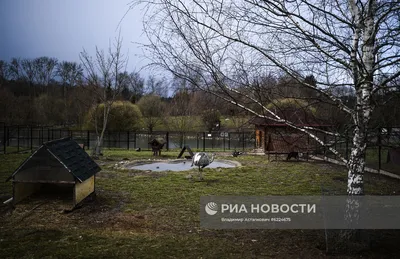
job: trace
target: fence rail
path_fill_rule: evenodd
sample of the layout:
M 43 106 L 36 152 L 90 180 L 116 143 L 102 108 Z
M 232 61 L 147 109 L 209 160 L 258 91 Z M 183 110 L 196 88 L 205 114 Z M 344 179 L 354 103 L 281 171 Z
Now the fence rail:
M 378 170 L 383 170 L 400 175 L 400 128 L 379 128 L 377 129 L 372 129 L 368 131 L 367 142 L 367 147 L 365 155 L 366 166 Z M 349 158 L 352 147 L 352 135 L 349 133 L 339 137 L 325 136 L 321 136 L 325 141 L 325 143 L 329 143 L 333 148 L 341 153 L 347 161 Z M 324 156 L 330 158 L 339 160 L 339 157 L 330 151 L 328 147 L 320 146 L 315 148 L 317 156 Z
M 149 143 L 152 139 L 162 137 L 166 142 L 165 149 L 170 149 L 181 148 L 185 145 L 201 150 L 243 150 L 254 149 L 255 145 L 255 133 L 243 131 L 237 132 L 166 132 L 152 132 L 152 133 L 137 131 L 111 132 L 105 132 L 103 143 L 103 148 L 108 148 L 133 149 L 140 148 L 144 150 L 151 150 Z M 43 143 L 49 141 L 66 137 L 71 137 L 80 144 L 84 144 L 87 149 L 93 148 L 95 144 L 97 136 L 95 131 L 84 130 L 71 130 L 59 128 L 27 126 L 7 126 L 3 125 L 0 129 L 0 153 L 15 153 L 34 150 Z
M 189 145 L 192 149 L 203 150 L 219 150 L 223 151 L 236 150 L 251 150 L 255 148 L 256 143 L 254 131 L 226 132 L 154 132 L 150 134 L 147 132 L 140 132 L 127 131 L 123 132 L 106 132 L 104 137 L 103 148 L 108 148 L 133 149 L 140 148 L 144 150 L 151 150 L 149 143 L 153 138 L 163 137 L 166 141 L 166 150 L 170 149 L 181 148 L 185 145 Z M 38 147 L 44 142 L 65 137 L 71 137 L 79 143 L 84 144 L 87 149 L 93 148 L 96 140 L 96 135 L 94 131 L 71 130 L 61 128 L 29 126 L 10 126 L 0 123 L 0 153 L 14 153 L 28 151 L 32 151 Z M 400 128 L 381 128 L 368 131 L 368 137 L 367 150 L 365 159 L 368 167 L 380 170 L 381 169 L 394 173 L 400 174 Z M 328 145 L 322 146 L 316 143 L 312 149 L 313 155 L 324 156 L 334 159 L 339 159 L 338 156 L 329 150 L 329 146 L 340 152 L 344 158 L 348 159 L 352 148 L 352 135 L 349 133 L 339 137 L 330 136 L 319 133 L 316 135 Z

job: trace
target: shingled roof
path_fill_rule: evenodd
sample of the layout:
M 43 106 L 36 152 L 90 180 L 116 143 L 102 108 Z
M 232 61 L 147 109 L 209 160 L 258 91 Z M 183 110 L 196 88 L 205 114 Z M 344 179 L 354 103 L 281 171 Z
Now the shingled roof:
M 69 137 L 52 141 L 46 142 L 27 159 L 13 174 L 8 180 L 18 173 L 21 168 L 34 156 L 37 151 L 43 148 L 47 149 L 51 155 L 59 161 L 79 182 L 83 182 L 101 170 L 101 169 L 91 157 L 79 146 L 77 142 L 76 142 Z

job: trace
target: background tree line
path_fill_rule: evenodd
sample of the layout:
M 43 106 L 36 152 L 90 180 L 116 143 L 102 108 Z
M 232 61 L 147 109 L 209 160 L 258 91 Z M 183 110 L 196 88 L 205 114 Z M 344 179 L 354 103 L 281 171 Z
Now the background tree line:
M 17 124 L 46 125 L 59 125 L 82 129 L 93 129 L 92 120 L 93 107 L 102 103 L 98 100 L 93 103 L 93 97 L 87 91 L 90 82 L 85 78 L 82 64 L 75 62 L 61 61 L 46 56 L 33 59 L 22 59 L 14 58 L 9 62 L 0 60 L 0 121 L 4 122 L 9 125 Z M 108 130 L 146 130 L 151 131 L 161 128 L 165 130 L 183 132 L 198 130 L 216 131 L 216 125 L 222 117 L 230 117 L 230 127 L 239 128 L 247 122 L 250 115 L 238 107 L 227 103 L 221 104 L 218 98 L 206 92 L 199 90 L 187 80 L 176 77 L 168 80 L 150 75 L 146 80 L 137 71 L 120 73 L 119 78 L 121 85 L 121 90 L 116 97 L 117 103 L 110 119 Z M 329 105 L 329 100 L 304 87 L 298 82 L 287 76 L 266 73 L 260 75 L 248 86 L 242 86 L 244 92 L 254 95 L 258 95 L 265 104 L 279 109 L 280 101 L 288 98 L 307 100 L 297 109 L 308 109 L 311 105 L 316 111 L 315 117 L 343 130 L 351 119 L 334 106 Z M 389 91 L 381 91 L 376 101 L 380 103 L 373 115 L 371 127 L 388 127 L 400 125 L 400 93 L 400 83 Z M 333 94 L 341 98 L 343 102 L 350 106 L 355 106 L 355 95 L 349 87 L 334 88 Z M 197 116 L 201 121 L 201 128 L 193 128 L 193 116 Z M 315 79 L 310 74 L 305 80 L 312 84 Z M 259 109 L 257 104 L 248 104 L 255 110 Z M 134 104 L 128 108 L 123 102 Z

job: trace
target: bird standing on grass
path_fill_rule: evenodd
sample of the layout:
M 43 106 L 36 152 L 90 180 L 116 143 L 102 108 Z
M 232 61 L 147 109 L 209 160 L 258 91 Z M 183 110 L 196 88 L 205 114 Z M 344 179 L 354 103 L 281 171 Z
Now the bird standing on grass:
M 243 154 L 243 152 L 239 152 L 235 150 L 234 151 L 232 154 L 233 157 L 238 157 L 238 156 Z
M 199 152 L 194 155 L 192 159 L 192 163 L 191 167 L 194 165 L 199 167 L 199 179 L 202 180 L 203 180 L 202 171 L 202 169 L 210 164 L 214 161 L 215 155 L 213 153 L 210 159 L 209 155 L 203 152 Z

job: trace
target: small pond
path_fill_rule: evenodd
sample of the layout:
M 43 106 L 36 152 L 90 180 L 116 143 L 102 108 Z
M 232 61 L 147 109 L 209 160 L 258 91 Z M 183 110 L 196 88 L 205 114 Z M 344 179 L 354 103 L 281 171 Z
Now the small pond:
M 131 169 L 141 170 L 162 171 L 185 171 L 193 169 L 197 169 L 199 168 L 195 166 L 191 167 L 192 161 L 190 160 L 178 160 L 174 161 L 159 161 L 151 163 L 147 163 L 143 164 L 144 163 L 137 164 L 139 163 L 127 165 L 126 168 Z M 237 166 L 238 166 L 238 164 L 234 162 L 223 160 L 216 160 L 206 167 L 207 168 L 233 168 Z

